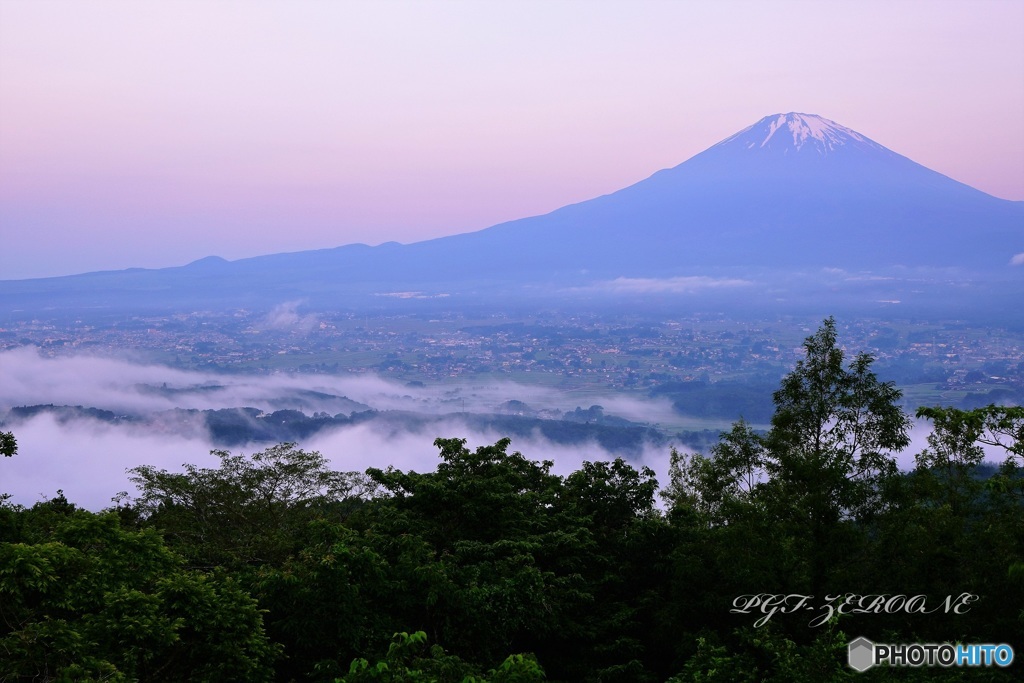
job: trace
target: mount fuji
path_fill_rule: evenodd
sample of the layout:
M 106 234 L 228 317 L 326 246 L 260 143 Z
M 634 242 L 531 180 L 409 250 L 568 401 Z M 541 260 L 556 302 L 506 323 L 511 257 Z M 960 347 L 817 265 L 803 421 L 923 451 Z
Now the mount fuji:
M 229 262 L 212 257 L 175 269 L 113 271 L 58 278 L 0 282 L 1 298 L 21 308 L 125 305 L 143 300 L 162 307 L 208 299 L 243 302 L 301 299 L 310 301 L 423 288 L 456 292 L 479 287 L 587 287 L 588 283 L 636 279 L 690 278 L 767 269 L 777 273 L 818 271 L 878 274 L 926 269 L 1001 280 L 1020 290 L 1024 269 L 1024 203 L 995 198 L 920 165 L 853 130 L 814 114 L 788 113 L 768 116 L 686 161 L 621 190 L 542 215 L 504 223 L 479 231 L 409 244 L 351 245 L 330 249 L 270 255 Z
M 683 163 L 615 193 L 564 208 L 547 215 L 508 223 L 460 238 L 475 250 L 494 245 L 517 267 L 552 271 L 579 268 L 614 276 L 638 277 L 673 272 L 683 266 L 831 267 L 875 270 L 894 266 L 921 267 L 1006 268 L 1016 254 L 1024 251 L 1024 203 L 997 199 L 930 170 L 845 127 L 818 116 L 794 113 L 769 116 Z M 438 240 L 416 246 L 426 252 L 452 243 Z M 530 243 L 537 249 L 516 249 Z

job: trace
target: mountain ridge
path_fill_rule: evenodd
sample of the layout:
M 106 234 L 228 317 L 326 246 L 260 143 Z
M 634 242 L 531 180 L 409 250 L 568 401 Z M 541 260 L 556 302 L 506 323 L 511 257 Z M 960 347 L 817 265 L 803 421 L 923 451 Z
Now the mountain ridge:
M 389 242 L 376 246 L 351 244 L 325 249 L 271 254 L 230 261 L 211 256 L 174 268 L 101 272 L 71 276 L 0 282 L 0 292 L 8 298 L 26 294 L 40 301 L 48 294 L 74 300 L 64 284 L 84 285 L 93 302 L 116 299 L 123 290 L 140 289 L 156 296 L 190 288 L 205 288 L 210 296 L 257 293 L 276 298 L 326 295 L 344 290 L 371 292 L 384 288 L 469 287 L 498 282 L 519 286 L 555 281 L 577 283 L 602 279 L 689 276 L 725 268 L 813 269 L 828 268 L 874 271 L 896 268 L 957 268 L 1014 278 L 1011 264 L 1024 249 L 1024 203 L 1000 199 L 935 172 L 853 130 L 818 115 L 792 112 L 767 116 L 684 161 L 619 190 L 539 215 L 509 221 L 476 231 L 405 244 Z

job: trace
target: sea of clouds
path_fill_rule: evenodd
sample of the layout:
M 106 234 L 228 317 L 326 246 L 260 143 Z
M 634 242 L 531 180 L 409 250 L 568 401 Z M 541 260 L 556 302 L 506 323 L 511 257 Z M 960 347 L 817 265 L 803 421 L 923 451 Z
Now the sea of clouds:
M 439 461 L 434 438 L 466 438 L 468 448 L 491 444 L 506 435 L 469 428 L 457 413 L 494 412 L 505 400 L 521 400 L 534 409 L 570 410 L 599 403 L 607 414 L 651 424 L 674 418 L 667 399 L 645 399 L 617 394 L 577 396 L 549 388 L 497 382 L 465 382 L 411 387 L 372 375 L 335 376 L 290 374 L 244 375 L 188 371 L 111 356 L 78 355 L 47 357 L 31 346 L 0 352 L 0 416 L 15 406 L 45 405 L 94 407 L 127 416 L 151 416 L 177 408 L 196 410 L 247 407 L 270 411 L 294 404 L 309 414 L 323 410 L 334 415 L 339 396 L 379 410 L 404 410 L 447 416 L 426 426 L 395 430 L 394 426 L 371 422 L 321 431 L 298 445 L 324 454 L 339 471 L 362 471 L 369 467 L 393 467 L 423 472 L 435 469 Z M 27 505 L 54 496 L 59 489 L 73 503 L 96 510 L 111 506 L 111 499 L 121 491 L 134 492 L 127 470 L 144 464 L 179 472 L 185 463 L 208 467 L 217 466 L 216 449 L 201 417 L 175 416 L 173 420 L 113 423 L 86 417 L 66 419 L 45 412 L 2 427 L 15 433 L 20 448 L 16 457 L 0 461 L 0 492 L 10 493 L 14 502 Z M 511 447 L 533 460 L 554 460 L 556 473 L 569 474 L 585 461 L 614 460 L 614 456 L 596 444 L 558 445 L 536 434 L 514 440 Z M 648 445 L 632 459 L 634 466 L 650 466 L 666 483 L 670 447 Z M 251 453 L 266 446 L 255 444 L 235 451 Z
M 201 417 L 178 414 L 164 422 L 151 416 L 177 408 L 202 410 L 251 406 L 268 411 L 297 406 L 309 415 L 320 410 L 333 414 L 341 396 L 379 411 L 402 410 L 446 416 L 425 426 L 396 429 L 392 423 L 369 422 L 324 430 L 299 443 L 300 448 L 319 451 L 340 471 L 363 471 L 369 467 L 388 467 L 424 472 L 435 469 L 439 461 L 435 438 L 466 438 L 468 448 L 492 444 L 505 435 L 468 426 L 458 413 L 490 413 L 507 400 L 522 400 L 532 408 L 571 411 L 577 406 L 603 405 L 606 414 L 655 425 L 677 419 L 668 400 L 612 393 L 584 397 L 556 389 L 503 382 L 464 382 L 410 387 L 372 375 L 239 375 L 182 370 L 120 357 L 85 355 L 47 357 L 31 346 L 0 352 L 0 418 L 13 407 L 46 404 L 100 408 L 120 415 L 151 417 L 144 423 L 128 421 L 113 423 L 86 417 L 59 419 L 49 412 L 9 423 L 2 429 L 14 431 L 19 447 L 18 455 L 0 460 L 0 493 L 10 493 L 14 502 L 28 505 L 54 496 L 59 489 L 75 504 L 96 510 L 108 507 L 119 492 L 135 493 L 127 470 L 144 464 L 179 472 L 185 463 L 206 467 L 216 467 L 215 446 Z M 513 440 L 511 448 L 534 460 L 554 460 L 556 473 L 566 475 L 579 468 L 584 461 L 612 460 L 616 457 L 594 442 L 570 446 L 555 444 L 537 433 Z M 648 444 L 630 461 L 654 469 L 662 486 L 667 483 L 670 446 Z M 915 421 L 909 447 L 896 456 L 903 470 L 914 468 L 914 455 L 926 447 L 930 423 Z M 988 459 L 999 462 L 1006 455 L 994 448 Z M 235 452 L 253 453 L 266 446 L 255 444 Z

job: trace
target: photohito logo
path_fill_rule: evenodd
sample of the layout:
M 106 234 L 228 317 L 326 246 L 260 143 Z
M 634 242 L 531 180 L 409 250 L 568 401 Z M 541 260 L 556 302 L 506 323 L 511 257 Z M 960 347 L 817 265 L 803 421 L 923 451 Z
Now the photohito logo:
M 1013 648 L 1006 644 L 974 644 L 970 645 L 958 644 L 876 644 L 862 636 L 848 643 L 848 662 L 850 667 L 861 673 L 876 665 L 885 664 L 892 666 L 940 666 L 944 667 L 957 666 L 990 666 L 1007 667 L 1013 662 L 1014 656 Z

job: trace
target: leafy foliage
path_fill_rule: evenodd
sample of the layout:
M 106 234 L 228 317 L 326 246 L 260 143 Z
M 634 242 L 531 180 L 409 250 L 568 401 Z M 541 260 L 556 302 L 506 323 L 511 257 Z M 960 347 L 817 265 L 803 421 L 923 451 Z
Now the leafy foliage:
M 433 645 L 425 654 L 427 639 L 426 633 L 419 631 L 411 634 L 403 632 L 395 634 L 384 660 L 372 665 L 364 658 L 353 660 L 346 676 L 336 679 L 334 683 L 393 682 L 419 681 L 434 683 L 534 683 L 546 680 L 543 670 L 533 657 L 520 654 L 508 656 L 497 668 L 491 670 L 485 675 L 476 667 L 455 656 L 446 654 L 441 646 Z
M 31 519 L 25 528 L 33 530 L 32 517 L 41 516 L 45 527 L 13 542 L 0 543 L 0 643 L 0 680 L 44 680 L 257 681 L 270 679 L 277 648 L 267 640 L 257 605 L 228 575 L 188 572 L 154 530 L 125 531 L 114 514 L 97 515 L 67 507 L 54 513 L 45 502 L 20 514 Z
M 0 432 L 0 455 L 7 457 L 13 457 L 17 452 L 17 442 L 12 432 Z
M 361 474 L 332 471 L 322 454 L 300 450 L 294 444 L 284 443 L 247 457 L 223 451 L 213 451 L 221 459 L 220 468 L 210 469 L 187 464 L 181 474 L 146 466 L 131 469 L 131 479 L 141 493 L 122 513 L 137 516 L 164 531 L 176 549 L 192 563 L 201 566 L 229 566 L 275 564 L 284 560 L 293 551 L 295 541 L 307 522 L 333 509 L 337 511 L 363 499 L 367 492 L 367 481 Z

